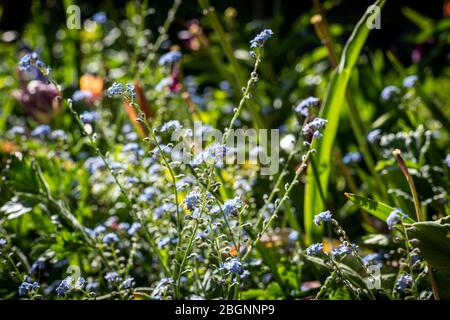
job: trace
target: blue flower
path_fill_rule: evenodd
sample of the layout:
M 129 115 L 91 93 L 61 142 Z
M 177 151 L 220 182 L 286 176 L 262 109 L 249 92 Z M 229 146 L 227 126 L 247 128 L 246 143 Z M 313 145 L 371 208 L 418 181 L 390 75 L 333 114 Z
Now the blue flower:
M 34 66 L 41 68 L 45 68 L 45 64 L 40 60 L 39 59 L 39 55 L 35 52 L 30 52 L 32 53 L 28 53 L 23 56 L 22 57 L 19 62 L 19 70 L 22 71 L 30 71 L 31 67 Z
M 407 218 L 407 215 L 403 213 L 400 209 L 394 209 L 389 215 L 387 219 L 386 220 L 388 227 L 390 230 L 393 229 L 394 226 L 401 223 L 403 219 Z
M 135 281 L 133 277 L 128 276 L 122 283 L 121 286 L 123 289 L 130 289 L 135 285 Z
M 295 108 L 295 112 L 300 113 L 302 116 L 307 117 L 309 114 L 309 109 L 313 107 L 318 106 L 321 100 L 315 97 L 311 96 L 301 101 Z
M 343 160 L 343 163 L 346 164 L 357 163 L 361 161 L 362 159 L 361 153 L 357 152 L 350 152 L 346 154 L 345 154 L 342 160 Z
M 381 98 L 385 101 L 389 101 L 400 93 L 400 89 L 398 87 L 391 85 L 384 88 L 381 93 Z
M 155 195 L 157 195 L 159 191 L 158 190 L 157 188 L 150 186 L 144 189 L 142 194 L 140 196 L 139 194 L 138 200 L 141 202 L 148 202 L 154 199 Z
M 407 289 L 411 288 L 413 280 L 412 281 L 412 276 L 408 274 L 401 274 L 397 280 L 396 286 L 397 290 L 401 291 L 405 291 Z
M 63 130 L 58 129 L 51 132 L 50 137 L 55 140 L 65 140 L 67 136 Z
M 62 280 L 56 289 L 57 295 L 60 297 L 64 296 L 66 293 L 72 289 L 73 278 L 69 276 L 69 277 L 66 278 Z
M 28 53 L 21 57 L 21 58 L 19 61 L 19 70 L 22 71 L 28 71 L 30 68 L 32 64 L 32 58 L 30 53 Z
M 165 132 L 177 130 L 182 128 L 183 127 L 178 120 L 171 120 L 163 124 L 160 130 L 161 132 Z
M 134 85 L 133 85 L 129 83 L 127 83 L 125 88 L 125 92 L 133 99 L 137 98 L 136 97 L 136 94 Z
M 107 16 L 105 12 L 101 11 L 99 11 L 93 15 L 91 19 L 96 22 L 100 24 L 102 24 L 106 23 L 107 19 Z
M 114 271 L 112 272 L 108 272 L 104 277 L 106 281 L 111 283 L 112 282 L 117 282 L 121 281 L 122 278 L 120 276 L 118 272 Z
M 376 141 L 380 139 L 382 131 L 379 129 L 375 129 L 371 131 L 367 134 L 367 141 L 372 144 L 376 142 Z
M 120 83 L 114 82 L 107 90 L 107 96 L 110 98 L 114 96 L 117 96 L 123 94 L 123 85 Z
M 411 88 L 415 86 L 417 84 L 418 78 L 416 75 L 412 75 L 405 77 L 403 81 L 403 86 L 406 88 Z
M 39 288 L 40 287 L 38 282 L 32 282 L 34 283 L 27 282 L 23 282 L 19 287 L 18 292 L 20 296 L 23 296 L 28 294 L 31 290 L 35 290 Z
M 299 232 L 295 230 L 293 230 L 289 233 L 288 237 L 288 241 L 289 243 L 293 243 L 297 241 L 299 236 Z
M 253 39 L 250 42 L 250 47 L 253 48 L 260 48 L 264 45 L 266 41 L 272 37 L 273 33 L 274 32 L 270 29 L 265 29 L 260 33 Z
M 114 233 L 107 233 L 103 238 L 103 243 L 108 244 L 112 243 L 116 243 L 120 241 L 119 240 L 118 236 Z
M 60 283 L 56 289 L 57 294 L 59 297 L 63 296 L 68 292 L 73 289 L 82 289 L 86 281 L 83 277 L 81 277 L 77 280 L 75 280 L 72 276 L 68 276 L 60 282 Z
M 378 253 L 372 253 L 367 255 L 362 258 L 363 263 L 367 266 L 373 263 L 373 262 L 377 262 L 381 260 L 380 254 Z
M 130 229 L 128 229 L 128 234 L 131 236 L 135 234 L 136 234 L 137 231 L 142 227 L 140 223 L 138 222 L 133 222 L 130 227 Z
M 162 66 L 172 65 L 180 60 L 182 56 L 181 52 L 177 51 L 171 51 L 161 56 L 158 63 Z
M 7 240 L 3 238 L 0 238 L 0 248 L 6 247 L 4 246 L 7 244 Z
M 311 121 L 303 126 L 302 130 L 303 134 L 313 133 L 315 136 L 316 132 L 319 132 L 320 134 L 319 130 L 323 129 L 326 125 L 328 121 L 328 120 L 318 117 L 316 117 Z
M 238 258 L 232 258 L 221 265 L 221 269 L 228 271 L 236 275 L 241 274 L 243 271 L 243 267 L 241 263 Z
M 322 212 L 314 216 L 313 222 L 314 224 L 319 226 L 323 222 L 330 222 L 332 219 L 332 215 L 330 211 L 328 210 L 323 212 Z
M 331 252 L 332 257 L 335 259 L 339 259 L 347 255 L 352 255 L 354 250 L 358 250 L 358 247 L 354 244 L 352 244 L 353 247 L 353 251 L 352 249 L 352 248 L 346 245 L 342 244 L 341 243 L 338 247 L 334 248 Z
M 224 203 L 223 208 L 224 213 L 228 218 L 230 215 L 237 216 L 239 213 L 239 208 L 241 208 L 242 204 L 242 202 L 239 197 L 234 197 L 236 198 L 226 200 Z
M 19 126 L 15 126 L 13 127 L 8 131 L 15 135 L 23 135 L 25 133 L 25 129 L 23 127 Z
M 98 170 L 104 169 L 106 167 L 101 157 L 99 156 L 95 157 L 93 157 L 89 158 L 85 161 L 84 166 L 89 172 L 91 174 Z
M 31 133 L 32 136 L 41 136 L 49 134 L 51 131 L 50 127 L 47 125 L 40 125 L 36 127 Z
M 72 96 L 72 100 L 76 102 L 80 102 L 82 101 L 91 99 L 93 95 L 92 94 L 90 91 L 86 91 L 78 90 L 74 92 Z
M 91 124 L 99 120 L 99 114 L 95 111 L 89 112 L 91 111 L 86 111 L 81 114 L 80 118 L 84 125 L 88 123 Z
M 228 150 L 227 146 L 222 144 L 216 143 L 215 143 L 207 149 L 207 157 L 210 159 L 215 161 L 216 162 L 223 161 L 228 152 Z
M 184 201 L 184 203 L 187 209 L 192 212 L 195 208 L 199 206 L 201 201 L 202 196 L 199 192 L 195 191 L 191 191 L 186 197 Z
M 135 152 L 139 150 L 140 150 L 139 144 L 132 142 L 133 143 L 128 143 L 124 145 L 122 151 L 125 152 Z
M 306 255 L 309 256 L 314 256 L 319 254 L 323 252 L 323 244 L 321 243 L 317 243 L 310 245 L 306 250 Z

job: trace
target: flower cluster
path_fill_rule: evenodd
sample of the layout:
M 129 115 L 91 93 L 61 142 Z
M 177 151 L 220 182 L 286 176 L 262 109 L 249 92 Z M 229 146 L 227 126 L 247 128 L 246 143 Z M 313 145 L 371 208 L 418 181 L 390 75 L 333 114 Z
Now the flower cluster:
M 393 229 L 395 225 L 397 225 L 401 223 L 403 219 L 407 218 L 407 215 L 403 213 L 400 209 L 394 209 L 389 215 L 386 221 L 389 229 Z
M 20 60 L 19 63 L 19 70 L 22 71 L 28 71 L 30 70 L 32 66 L 34 66 L 40 69 L 41 69 L 45 68 L 45 64 L 39 59 L 39 55 L 35 52 L 25 54 Z
M 234 215 L 232 216 L 237 216 L 239 213 L 239 208 L 241 208 L 242 204 L 242 202 L 239 197 L 234 197 L 236 198 L 226 200 L 223 206 L 223 210 L 225 215 L 227 216 Z
M 221 265 L 221 269 L 231 272 L 233 274 L 238 275 L 242 273 L 244 269 L 243 268 L 242 264 L 239 260 L 238 258 L 232 258 Z
M 405 77 L 403 80 L 403 86 L 406 88 L 412 88 L 417 85 L 418 79 L 417 75 L 412 75 Z
M 115 243 L 119 242 L 119 238 L 118 237 L 115 233 L 109 233 L 105 235 L 103 239 L 103 243 L 108 244 Z
M 158 62 L 160 66 L 168 66 L 172 65 L 181 60 L 182 56 L 181 52 L 177 51 L 171 51 L 161 56 Z
M 342 159 L 343 163 L 347 165 L 349 164 L 356 163 L 360 162 L 362 159 L 361 153 L 357 152 L 350 152 L 346 154 L 345 154 L 343 158 Z
M 316 117 L 311 121 L 303 126 L 302 131 L 304 135 L 311 133 L 313 134 L 314 138 L 319 139 L 320 139 L 322 135 L 319 131 L 324 128 L 327 124 L 328 120 L 318 117 Z
M 323 252 L 323 244 L 321 243 L 317 243 L 310 245 L 306 250 L 306 255 L 309 256 L 314 256 L 319 254 Z
M 82 277 L 81 277 L 77 280 L 72 277 L 73 276 L 68 276 L 60 282 L 60 283 L 56 289 L 57 295 L 60 297 L 65 296 L 70 290 L 77 289 L 82 289 L 82 288 L 86 282 L 84 278 Z
M 253 48 L 260 48 L 264 45 L 266 41 L 272 37 L 273 33 L 274 32 L 270 29 L 265 29 L 260 33 L 253 39 L 250 42 L 250 47 Z
M 23 282 L 19 287 L 18 292 L 20 296 L 24 296 L 28 294 L 30 291 L 38 289 L 40 287 L 38 282 L 35 282 L 37 281 L 30 283 L 32 282 L 25 281 L 27 282 Z
M 328 210 L 323 212 L 322 212 L 314 216 L 313 223 L 318 226 L 321 225 L 322 222 L 331 222 L 332 218 L 332 215 L 330 211 Z
M 413 283 L 412 276 L 408 274 L 403 274 L 399 276 L 396 283 L 396 289 L 403 292 L 408 289 L 412 287 L 412 281 Z
M 183 127 L 178 120 L 171 120 L 169 121 L 164 123 L 161 128 L 160 131 L 163 132 L 167 132 L 177 130 L 183 128 Z
M 107 272 L 105 276 L 104 277 L 107 282 L 112 283 L 116 283 L 121 281 L 122 279 L 119 274 L 118 272 L 114 271 L 110 272 Z
M 300 114 L 305 117 L 308 117 L 309 115 L 309 109 L 310 109 L 319 105 L 320 101 L 320 99 L 316 97 L 311 96 L 303 100 L 295 107 L 294 111 Z
M 400 90 L 398 87 L 391 85 L 384 88 L 381 93 L 381 98 L 385 101 L 389 101 L 395 97 L 399 94 L 400 94 Z
M 331 256 L 336 260 L 340 259 L 347 255 L 352 255 L 354 251 L 357 252 L 358 248 L 359 247 L 355 244 L 351 244 L 352 248 L 348 245 L 344 244 L 340 244 L 338 247 L 334 248 L 331 252 Z
M 201 193 L 200 193 L 196 191 L 191 191 L 186 197 L 184 201 L 184 203 L 187 209 L 192 212 L 192 211 L 200 205 L 202 197 Z
M 114 82 L 107 90 L 107 94 L 109 98 L 123 94 L 123 85 L 120 83 Z

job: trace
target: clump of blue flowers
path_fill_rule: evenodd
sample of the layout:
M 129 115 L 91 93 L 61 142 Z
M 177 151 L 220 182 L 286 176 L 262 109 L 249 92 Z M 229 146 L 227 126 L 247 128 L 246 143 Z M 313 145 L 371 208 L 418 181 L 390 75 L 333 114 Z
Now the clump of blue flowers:
M 38 282 L 26 282 L 28 281 L 24 282 L 19 286 L 18 292 L 20 296 L 24 296 L 26 295 L 33 290 L 37 290 L 40 287 Z
M 45 68 L 45 64 L 39 59 L 39 55 L 35 52 L 25 54 L 20 60 L 19 63 L 19 70 L 22 71 L 28 71 L 30 70 L 32 66 L 34 66 L 40 69 L 41 69 Z
M 316 117 L 311 121 L 303 126 L 302 131 L 304 135 L 311 133 L 313 134 L 314 138 L 319 139 L 320 139 L 322 135 L 320 131 L 321 130 L 325 127 L 328 121 L 328 120 L 318 117 Z
M 306 250 L 306 255 L 309 256 L 315 256 L 323 252 L 323 244 L 321 243 L 317 243 L 310 245 Z
M 239 209 L 241 208 L 242 204 L 242 202 L 239 197 L 234 197 L 236 198 L 226 200 L 223 206 L 223 210 L 226 216 L 231 216 L 229 215 L 237 216 L 239 213 Z
M 109 98 L 123 94 L 123 85 L 120 83 L 114 82 L 107 90 L 107 94 Z
M 418 81 L 418 77 L 415 75 L 412 75 L 405 77 L 403 81 L 403 86 L 406 88 L 411 88 L 415 87 Z
M 238 275 L 242 273 L 244 269 L 243 268 L 242 264 L 239 260 L 238 258 L 232 258 L 221 265 L 221 269 L 231 272 L 233 274 Z
M 323 212 L 322 212 L 314 216 L 313 223 L 318 226 L 321 225 L 322 222 L 331 222 L 332 220 L 332 215 L 330 211 L 328 210 Z
M 85 283 L 86 283 L 85 278 L 81 277 L 77 280 L 72 277 L 73 276 L 69 276 L 62 280 L 56 289 L 57 295 L 60 297 L 64 296 L 70 291 L 74 289 L 82 289 Z
M 171 120 L 169 121 L 164 123 L 161 128 L 160 131 L 163 132 L 167 132 L 177 130 L 182 128 L 183 127 L 178 120 Z
M 309 115 L 309 109 L 310 109 L 319 105 L 320 101 L 320 99 L 316 97 L 311 96 L 303 100 L 295 107 L 294 111 L 300 114 L 305 117 L 308 117 Z
M 171 51 L 161 56 L 158 62 L 160 66 L 167 66 L 172 65 L 181 60 L 182 56 L 181 52 L 177 51 Z
M 396 287 L 396 289 L 402 292 L 403 292 L 412 287 L 413 280 L 411 275 L 407 274 L 401 274 L 397 280 Z
M 108 272 L 104 277 L 107 282 L 114 283 L 120 282 L 122 279 L 119 274 L 118 272 L 114 271 L 112 272 Z
M 401 223 L 403 219 L 407 218 L 407 215 L 403 213 L 400 209 L 394 209 L 389 215 L 386 221 L 389 229 L 393 229 L 395 225 L 397 225 Z
M 391 85 L 384 88 L 381 93 L 381 97 L 384 101 L 388 101 L 399 95 L 401 91 L 400 90 L 398 87 Z
M 342 160 L 343 160 L 343 163 L 349 165 L 347 164 L 357 163 L 361 161 L 362 159 L 361 153 L 359 152 L 347 152 L 349 153 L 345 154 Z
M 253 48 L 260 48 L 264 46 L 265 42 L 273 36 L 273 31 L 270 29 L 265 29 L 260 33 L 255 37 L 255 38 L 250 41 L 250 47 Z
M 115 243 L 119 242 L 119 238 L 118 237 L 115 233 L 109 233 L 105 235 L 103 239 L 103 243 L 108 244 Z
M 187 209 L 192 212 L 192 211 L 200 205 L 202 196 L 201 193 L 200 193 L 196 191 L 191 191 L 186 197 L 184 201 L 184 203 Z

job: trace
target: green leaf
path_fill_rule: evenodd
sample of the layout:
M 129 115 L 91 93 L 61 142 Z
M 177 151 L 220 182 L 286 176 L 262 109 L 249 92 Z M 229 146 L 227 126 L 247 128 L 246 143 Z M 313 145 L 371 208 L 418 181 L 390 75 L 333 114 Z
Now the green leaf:
M 345 193 L 345 196 L 353 203 L 360 208 L 371 214 L 381 220 L 385 222 L 390 214 L 395 208 L 389 206 L 380 202 L 367 198 L 353 194 L 349 193 Z M 408 223 L 414 223 L 414 220 L 408 217 L 404 221 Z
M 416 239 L 419 241 L 412 241 L 413 246 L 420 248 L 420 253 L 432 266 L 445 272 L 450 273 L 450 216 L 436 221 L 417 222 L 411 225 L 407 230 L 410 239 Z
M 304 211 L 305 234 L 307 243 L 311 243 L 313 239 L 318 238 L 321 229 L 313 227 L 313 220 L 314 214 L 323 211 L 325 205 L 320 195 L 320 187 L 326 195 L 330 172 L 330 160 L 333 158 L 331 154 L 339 123 L 341 110 L 344 103 L 347 86 L 353 68 L 359 56 L 370 31 L 366 24 L 372 17 L 373 12 L 365 12 L 353 31 L 344 48 L 339 65 L 334 72 L 328 85 L 327 92 L 322 106 L 320 116 L 328 120 L 327 127 L 324 131 L 323 136 L 317 143 L 317 153 L 314 155 L 318 173 L 319 181 L 316 181 L 312 167 L 313 166 L 309 166 L 307 174 L 308 177 L 305 189 Z M 379 0 L 373 3 L 381 9 L 386 0 Z

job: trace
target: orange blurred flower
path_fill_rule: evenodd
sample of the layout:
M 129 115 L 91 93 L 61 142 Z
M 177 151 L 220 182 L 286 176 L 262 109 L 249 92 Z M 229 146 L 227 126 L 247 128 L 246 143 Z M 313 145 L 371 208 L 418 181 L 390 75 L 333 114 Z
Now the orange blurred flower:
M 92 95 L 91 100 L 96 101 L 94 100 L 98 100 L 101 96 L 103 92 L 104 85 L 103 80 L 99 77 L 93 75 L 85 74 L 87 75 L 83 75 L 80 79 L 80 90 L 83 92 L 88 92 Z

